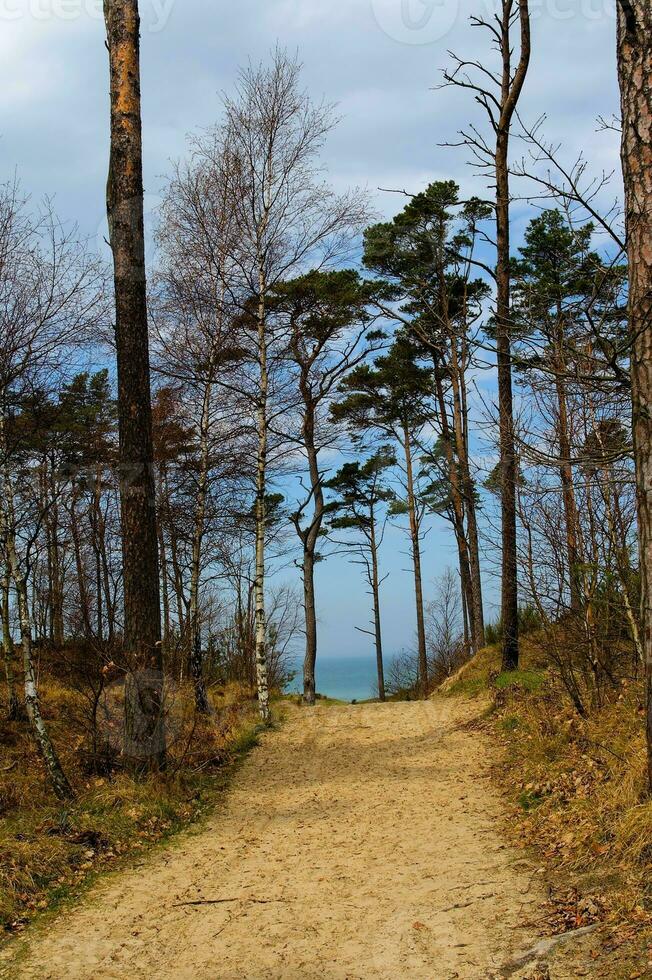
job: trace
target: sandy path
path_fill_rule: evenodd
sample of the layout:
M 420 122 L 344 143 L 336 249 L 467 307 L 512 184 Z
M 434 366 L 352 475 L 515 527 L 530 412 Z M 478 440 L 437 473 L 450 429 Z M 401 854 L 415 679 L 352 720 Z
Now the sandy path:
M 142 868 L 114 876 L 98 887 L 84 905 L 62 916 L 47 932 L 33 934 L 29 956 L 3 968 L 12 977 L 62 980 L 120 978 L 166 978 L 204 980 L 287 978 L 415 978 L 433 980 L 486 978 L 518 948 L 529 945 L 522 925 L 537 894 L 523 860 L 504 844 L 497 829 L 500 805 L 488 780 L 481 735 L 459 729 L 461 707 L 453 701 L 439 700 L 425 704 L 374 705 L 295 710 L 280 732 L 271 733 L 245 763 L 222 807 L 200 831 L 185 835 L 177 845 L 152 857 Z M 218 904 L 180 904 L 226 899 Z

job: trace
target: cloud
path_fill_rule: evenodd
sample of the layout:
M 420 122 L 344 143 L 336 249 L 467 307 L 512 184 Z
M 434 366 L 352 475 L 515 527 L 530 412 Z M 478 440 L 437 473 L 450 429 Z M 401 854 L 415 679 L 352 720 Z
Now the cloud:
M 145 161 L 147 200 L 155 204 L 168 161 L 183 154 L 186 133 L 211 124 L 220 114 L 220 92 L 232 88 L 239 66 L 266 57 L 276 42 L 298 52 L 305 66 L 305 83 L 314 96 L 338 103 L 342 121 L 326 147 L 326 161 L 336 187 L 365 183 L 375 192 L 379 209 L 389 215 L 403 206 L 396 196 L 377 192 L 379 186 L 419 190 L 432 179 L 457 178 L 465 192 L 483 194 L 485 181 L 475 179 L 466 165 L 468 152 L 443 148 L 471 118 L 485 124 L 468 93 L 437 88 L 450 48 L 470 59 L 486 60 L 490 46 L 485 33 L 468 25 L 469 14 L 491 13 L 494 0 L 242 0 L 237 5 L 193 0 L 141 0 Z M 0 148 L 4 180 L 17 168 L 27 192 L 54 195 L 64 217 L 77 219 L 88 234 L 103 234 L 105 185 L 108 156 L 108 70 L 99 0 L 0 0 L 0 55 L 4 72 L 0 93 Z M 564 158 L 571 163 L 580 151 L 597 171 L 618 167 L 617 134 L 597 132 L 596 119 L 618 110 L 613 0 L 533 0 L 533 59 L 521 109 L 528 121 L 546 112 L 548 137 L 562 143 Z M 349 568 L 345 574 L 355 600 L 342 607 L 342 567 L 329 564 L 320 575 L 320 614 L 327 648 L 353 650 L 353 626 L 366 616 L 364 586 Z M 393 578 L 387 585 L 387 653 L 412 644 L 413 601 L 404 541 L 394 532 L 395 553 L 386 557 Z M 454 558 L 451 535 L 439 526 L 429 539 L 424 574 L 427 585 Z M 522 229 L 527 214 L 521 209 L 517 226 Z

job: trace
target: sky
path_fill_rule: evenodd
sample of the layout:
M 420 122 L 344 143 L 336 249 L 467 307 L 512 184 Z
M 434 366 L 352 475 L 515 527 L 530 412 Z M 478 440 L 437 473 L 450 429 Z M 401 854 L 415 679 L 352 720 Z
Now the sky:
M 297 53 L 304 66 L 304 83 L 314 98 L 336 103 L 341 120 L 323 156 L 334 187 L 367 186 L 381 215 L 390 215 L 402 207 L 401 199 L 378 188 L 399 188 L 416 193 L 432 180 L 455 178 L 464 192 L 485 193 L 483 181 L 470 173 L 464 151 L 443 147 L 470 118 L 479 119 L 468 93 L 438 88 L 450 49 L 470 60 L 488 58 L 488 35 L 468 23 L 471 15 L 492 16 L 496 0 L 243 0 L 229 4 L 214 0 L 142 0 L 142 81 L 147 221 L 154 223 L 161 186 L 171 161 L 182 156 L 187 135 L 219 119 L 221 93 L 232 88 L 239 66 L 265 59 L 277 43 Z M 100 245 L 105 232 L 104 195 L 108 154 L 108 76 L 101 0 L 0 0 L 0 181 L 18 174 L 24 190 L 36 198 L 51 195 L 61 218 L 73 220 Z M 615 65 L 615 0 L 531 0 L 533 57 L 521 107 L 524 120 L 533 121 L 546 112 L 545 133 L 560 146 L 560 155 L 570 164 L 582 152 L 594 174 L 618 168 L 618 141 L 614 131 L 601 132 L 596 118 L 608 118 L 619 109 Z M 364 653 L 371 642 L 353 628 L 367 625 L 367 600 L 359 569 L 338 557 L 318 567 L 320 643 L 324 657 Z M 392 528 L 385 550 L 388 579 L 384 587 L 385 646 L 390 654 L 414 645 L 414 606 L 406 536 Z M 454 541 L 445 524 L 434 523 L 425 542 L 424 569 L 426 593 L 431 596 L 436 575 L 455 562 Z M 486 585 L 490 615 L 495 612 L 496 582 L 488 568 Z M 515 205 L 515 240 L 524 228 L 526 209 Z

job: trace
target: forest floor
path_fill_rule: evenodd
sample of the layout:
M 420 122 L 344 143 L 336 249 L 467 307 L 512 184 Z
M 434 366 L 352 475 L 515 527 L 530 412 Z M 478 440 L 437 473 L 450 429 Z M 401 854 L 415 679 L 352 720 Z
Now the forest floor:
M 318 708 L 312 712 L 291 706 L 280 730 L 268 732 L 246 761 L 220 807 L 201 826 L 180 836 L 170 847 L 150 855 L 139 868 L 110 875 L 76 907 L 11 943 L 0 955 L 1 976 L 58 980 L 114 978 L 236 979 L 415 978 L 430 980 L 595 975 L 575 964 L 536 966 L 532 955 L 519 968 L 519 952 L 530 950 L 542 939 L 541 908 L 545 897 L 540 872 L 523 851 L 512 848 L 503 837 L 504 807 L 491 778 L 492 754 L 489 741 L 469 724 L 478 713 L 479 704 L 439 697 L 429 702 Z M 572 939 L 574 957 L 582 940 Z

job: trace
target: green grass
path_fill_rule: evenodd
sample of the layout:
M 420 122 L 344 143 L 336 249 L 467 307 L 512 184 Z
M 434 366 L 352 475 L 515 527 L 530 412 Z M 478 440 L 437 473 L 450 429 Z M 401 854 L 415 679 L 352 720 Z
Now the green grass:
M 478 677 L 462 678 L 457 681 L 448 688 L 447 693 L 450 696 L 459 696 L 476 697 L 489 689 L 488 678 L 485 676 L 476 676 Z
M 499 690 L 506 690 L 512 688 L 519 688 L 529 693 L 535 693 L 541 689 L 546 679 L 546 675 L 543 671 L 527 670 L 518 670 L 509 672 L 503 672 L 499 674 L 494 683 L 495 687 Z

